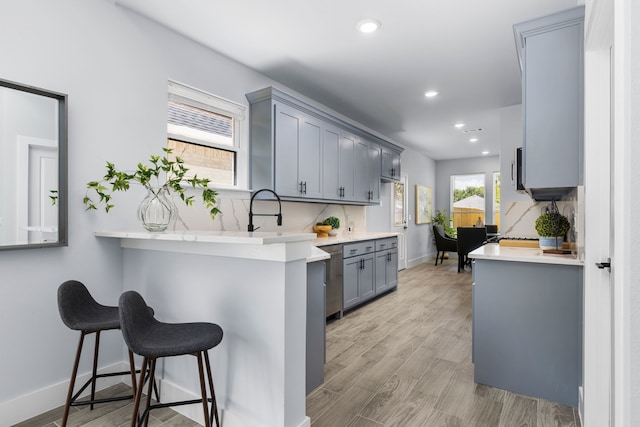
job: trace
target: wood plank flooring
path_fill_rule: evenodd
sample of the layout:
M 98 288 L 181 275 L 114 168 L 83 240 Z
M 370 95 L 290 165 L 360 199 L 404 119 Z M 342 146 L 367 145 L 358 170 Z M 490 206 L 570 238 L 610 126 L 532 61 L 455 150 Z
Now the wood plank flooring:
M 325 367 L 325 383 L 307 397 L 307 415 L 311 417 L 312 427 L 363 426 L 389 427 L 394 426 L 411 427 L 581 427 L 577 411 L 571 407 L 474 383 L 471 359 L 471 274 L 468 270 L 458 274 L 455 258 L 435 267 L 431 262 L 400 272 L 398 290 L 375 300 L 346 314 L 343 319 L 330 321 L 327 326 L 327 363 Z
M 431 261 L 399 273 L 399 289 L 348 313 L 342 319 L 330 321 L 327 326 L 327 362 L 325 366 L 325 383 L 307 397 L 307 415 L 311 417 L 312 427 L 467 427 L 580 427 L 577 411 L 571 407 L 474 383 L 471 359 L 471 273 L 457 273 L 457 261 L 453 259 L 435 267 Z M 128 426 L 133 403 L 126 401 L 97 406 L 92 412 L 87 407 L 73 408 L 68 426 Z M 149 426 L 193 427 L 197 424 L 169 409 L 153 410 Z M 20 427 L 58 427 L 63 416 L 61 407 L 16 425 Z M 103 391 L 104 394 L 127 393 L 127 387 L 122 384 Z

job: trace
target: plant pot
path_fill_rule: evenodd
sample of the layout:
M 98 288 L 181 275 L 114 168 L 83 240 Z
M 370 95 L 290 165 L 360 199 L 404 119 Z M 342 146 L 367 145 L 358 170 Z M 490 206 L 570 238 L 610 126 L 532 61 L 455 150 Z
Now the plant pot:
M 328 235 L 331 237 L 336 237 L 338 233 L 337 229 L 333 229 L 333 228 L 329 231 Z
M 328 233 L 332 230 L 332 227 L 328 225 L 317 225 L 313 226 L 314 233 L 315 231 L 316 233 L 318 238 L 326 238 L 330 237 Z
M 545 249 L 562 249 L 563 245 L 563 237 L 561 236 L 559 237 L 539 237 L 539 247 L 544 250 Z
M 153 232 L 164 232 L 174 219 L 177 211 L 177 209 L 165 187 L 155 188 L 151 187 L 147 187 L 147 195 L 140 204 L 138 210 L 138 217 L 142 223 L 143 227 L 148 231 Z

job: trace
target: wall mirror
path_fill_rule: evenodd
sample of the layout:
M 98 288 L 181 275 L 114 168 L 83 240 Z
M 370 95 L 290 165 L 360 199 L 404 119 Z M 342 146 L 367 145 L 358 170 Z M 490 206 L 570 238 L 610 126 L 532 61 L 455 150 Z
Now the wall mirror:
M 67 246 L 67 95 L 49 91 L 0 79 L 0 250 Z

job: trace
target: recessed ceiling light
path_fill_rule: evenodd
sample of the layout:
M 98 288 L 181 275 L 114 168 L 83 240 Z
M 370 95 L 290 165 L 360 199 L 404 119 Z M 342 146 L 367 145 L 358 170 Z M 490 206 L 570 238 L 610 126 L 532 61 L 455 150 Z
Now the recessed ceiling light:
M 489 154 L 489 151 L 485 150 L 486 151 L 482 151 L 482 155 L 486 155 Z
M 438 95 L 438 92 L 436 91 L 427 91 L 424 95 L 429 98 L 434 97 Z
M 465 126 L 465 124 L 461 122 L 459 123 L 454 124 L 454 127 L 459 129 Z
M 478 138 L 471 138 L 470 137 L 469 142 L 473 143 L 478 141 Z
M 379 29 L 381 25 L 380 21 L 373 19 L 366 19 L 361 21 L 357 24 L 357 28 L 362 32 L 365 33 L 369 33 L 374 32 L 378 29 Z

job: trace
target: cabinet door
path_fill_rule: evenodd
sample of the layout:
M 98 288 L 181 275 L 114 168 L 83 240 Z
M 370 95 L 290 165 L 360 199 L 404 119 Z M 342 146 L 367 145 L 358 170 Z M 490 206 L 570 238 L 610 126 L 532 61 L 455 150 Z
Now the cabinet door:
M 358 280 L 361 267 L 361 257 L 352 257 L 344 260 L 343 265 L 343 309 L 345 310 L 356 305 L 359 301 Z
M 343 133 L 340 135 L 339 158 L 339 188 L 341 189 L 342 199 L 349 201 L 357 200 L 355 192 L 355 162 L 356 138 L 352 135 Z
M 527 37 L 524 52 L 523 90 L 524 128 L 524 185 L 529 188 L 544 188 L 575 187 L 581 183 L 581 149 L 583 137 L 583 43 L 583 27 L 580 23 L 535 34 Z
M 383 147 L 381 154 L 382 158 L 381 178 L 386 180 L 390 180 L 399 181 L 401 173 L 400 168 L 400 154 L 392 150 Z
M 388 257 L 389 251 L 387 250 L 375 252 L 375 266 L 376 270 L 375 279 L 376 294 L 383 292 L 388 289 L 387 275 L 388 261 Z
M 323 197 L 326 199 L 341 199 L 341 193 L 339 181 L 340 149 L 340 136 L 337 130 L 326 126 L 323 133 L 323 163 L 322 167 L 323 185 Z
M 360 303 L 375 296 L 375 267 L 374 254 L 372 253 L 362 257 L 362 266 L 359 277 L 359 291 Z
M 275 133 L 275 191 L 282 196 L 300 196 L 301 187 L 298 178 L 298 160 L 299 156 L 298 147 L 300 132 L 301 119 L 300 114 L 297 110 L 282 104 L 276 103 L 274 107 L 275 109 L 274 121 Z
M 301 196 L 311 198 L 322 198 L 322 185 L 321 176 L 322 154 L 322 123 L 318 120 L 303 115 L 301 118 L 300 131 L 300 137 L 298 147 L 298 159 L 297 163 L 298 171 L 298 180 L 302 185 L 302 189 Z
M 386 273 L 386 281 L 388 289 L 392 289 L 398 286 L 398 253 L 397 249 L 393 249 L 388 251 L 389 252 Z
M 366 141 L 356 141 L 355 150 L 355 161 L 354 168 L 355 174 L 354 178 L 355 188 L 355 195 L 354 200 L 364 202 L 368 202 L 371 197 L 369 176 L 370 162 L 369 147 Z
M 369 146 L 369 189 L 371 193 L 369 201 L 373 203 L 379 203 L 380 199 L 380 189 L 381 167 L 381 148 L 378 146 L 373 144 Z

